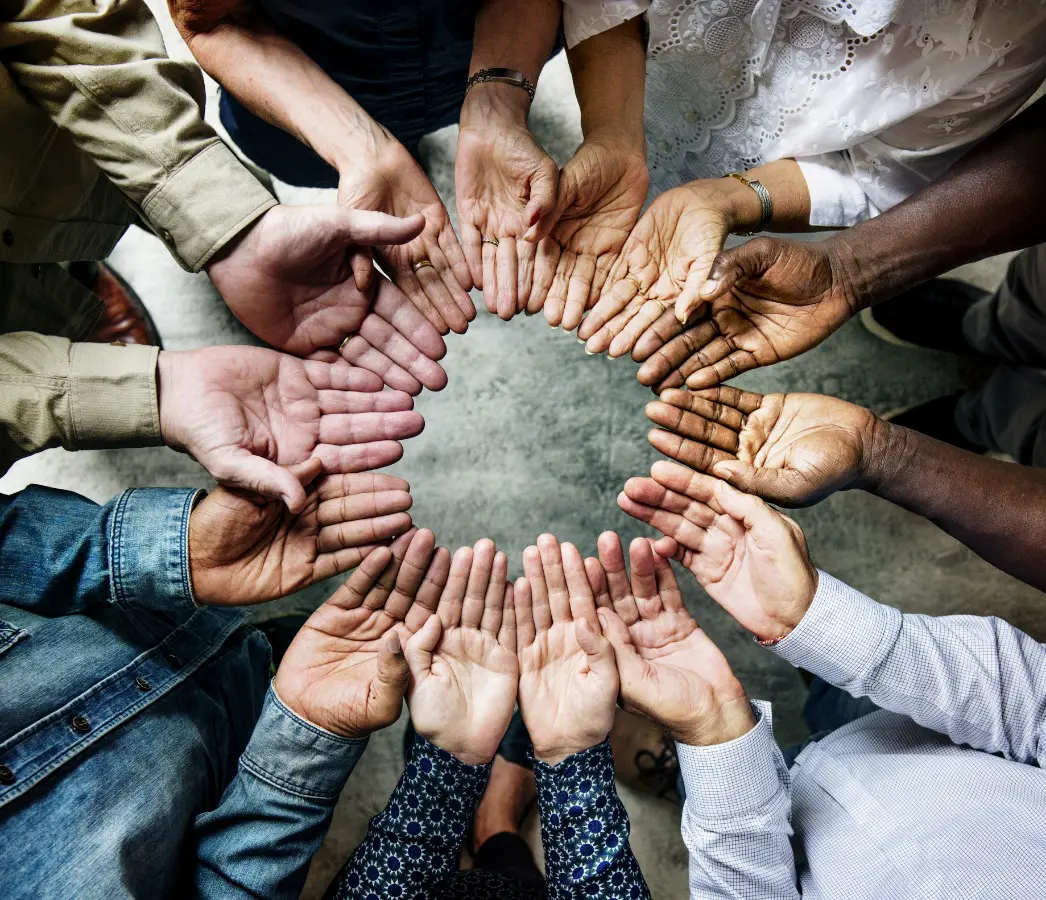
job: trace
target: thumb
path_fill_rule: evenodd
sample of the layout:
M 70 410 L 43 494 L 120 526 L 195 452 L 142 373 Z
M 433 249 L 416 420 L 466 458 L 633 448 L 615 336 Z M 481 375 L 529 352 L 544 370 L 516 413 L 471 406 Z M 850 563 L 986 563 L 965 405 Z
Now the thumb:
M 317 457 L 311 457 L 299 463 L 288 466 L 287 469 L 293 477 L 297 479 L 303 488 L 307 488 L 322 472 L 322 461 Z
M 291 513 L 297 514 L 304 508 L 306 497 L 305 491 L 300 481 L 291 471 L 259 456 L 245 454 L 220 471 L 210 472 L 219 483 L 235 486 L 255 493 L 270 499 L 282 499 Z
M 644 665 L 633 644 L 627 627 L 621 618 L 613 610 L 602 608 L 597 612 L 604 634 L 613 648 L 620 681 L 620 692 L 626 703 L 637 699 L 637 692 L 644 683 L 642 674 Z
M 530 198 L 524 211 L 524 239 L 530 242 L 536 242 L 546 237 L 554 225 L 557 217 L 553 214 L 556 208 L 556 202 L 559 179 L 559 171 L 552 159 L 547 157 L 543 164 L 533 173 L 530 180 Z
M 741 491 L 724 482 L 719 482 L 715 487 L 715 497 L 726 514 L 745 525 L 746 530 L 753 532 L 755 537 L 767 534 L 767 530 L 776 527 L 780 521 L 779 515 L 768 504 L 758 497 Z
M 438 615 L 431 614 L 420 629 L 409 639 L 405 648 L 406 661 L 409 668 L 411 676 L 415 682 L 428 673 L 431 668 L 432 655 L 439 641 L 442 631 L 442 623 Z
M 588 658 L 590 668 L 599 668 L 608 662 L 613 666 L 614 660 L 614 654 L 613 649 L 609 641 L 604 635 L 597 633 L 592 624 L 586 619 L 574 619 L 574 625 L 575 635 L 577 642 Z
M 716 463 L 711 469 L 711 473 L 744 493 L 776 501 L 782 499 L 780 482 L 782 473 L 775 469 L 757 468 L 748 463 L 738 460 L 729 460 Z
M 698 295 L 702 301 L 707 302 L 717 299 L 735 286 L 741 279 L 756 278 L 764 274 L 777 260 L 783 242 L 776 239 L 760 237 L 748 241 L 734 248 L 719 253 L 714 260 L 705 281 L 698 290 Z
M 377 680 L 386 689 L 402 699 L 407 687 L 409 676 L 409 672 L 398 632 L 392 631 L 379 648 L 377 664 Z
M 375 211 L 352 209 L 333 204 L 315 209 L 320 210 L 320 221 L 328 226 L 328 238 L 346 244 L 374 245 L 403 244 L 417 237 L 425 227 L 425 218 L 419 214 L 407 217 L 398 217 Z

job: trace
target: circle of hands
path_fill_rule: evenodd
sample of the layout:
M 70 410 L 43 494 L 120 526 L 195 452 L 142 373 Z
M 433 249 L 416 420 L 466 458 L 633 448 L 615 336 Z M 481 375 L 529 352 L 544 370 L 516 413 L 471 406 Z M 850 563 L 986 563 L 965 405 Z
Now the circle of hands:
M 814 394 L 756 394 L 722 384 L 740 373 L 796 356 L 822 341 L 856 312 L 849 261 L 836 241 L 808 245 L 762 237 L 723 252 L 726 235 L 748 224 L 735 221 L 719 180 L 696 181 L 660 195 L 643 213 L 648 181 L 643 153 L 592 134 L 560 170 L 523 124 L 463 125 L 455 165 L 460 244 L 448 212 L 420 166 L 388 135 L 382 153 L 341 175 L 338 206 L 273 207 L 206 268 L 234 315 L 271 347 L 220 347 L 159 355 L 159 418 L 165 443 L 194 456 L 222 485 L 196 505 L 190 519 L 190 576 L 201 604 L 259 603 L 355 568 L 353 575 L 310 619 L 289 650 L 275 682 L 282 702 L 329 731 L 356 738 L 396 720 L 405 695 L 419 733 L 468 762 L 490 760 L 517 701 L 539 758 L 554 763 L 606 738 L 616 704 L 654 719 L 676 738 L 696 744 L 732 738 L 752 727 L 752 708 L 722 655 L 685 609 L 669 561 L 678 561 L 740 624 L 761 639 L 783 638 L 800 621 L 818 583 L 800 528 L 766 503 L 801 507 L 869 479 L 886 426 L 865 409 Z M 546 534 L 523 554 L 524 578 L 506 584 L 507 559 L 488 539 L 452 554 L 411 522 L 409 484 L 371 471 L 400 459 L 404 441 L 424 429 L 412 398 L 446 386 L 444 335 L 464 332 L 476 313 L 467 291 L 481 287 L 486 308 L 503 319 L 543 311 L 549 325 L 575 332 L 589 354 L 629 355 L 640 364 L 637 377 L 658 395 L 647 407 L 652 445 L 670 459 L 626 483 L 617 504 L 663 536 L 633 541 L 626 558 L 616 534 L 603 534 L 594 559 Z

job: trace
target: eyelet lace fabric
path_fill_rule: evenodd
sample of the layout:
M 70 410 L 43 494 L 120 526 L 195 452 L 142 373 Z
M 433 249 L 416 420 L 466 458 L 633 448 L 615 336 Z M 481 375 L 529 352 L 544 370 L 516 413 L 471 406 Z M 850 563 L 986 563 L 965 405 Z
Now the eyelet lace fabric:
M 1043 44 L 1046 35 L 1046 3 L 1034 0 L 706 0 L 566 0 L 565 20 L 568 47 L 642 13 L 649 23 L 645 117 L 652 185 L 657 192 L 697 178 L 712 177 L 782 158 L 848 152 L 872 140 L 871 152 L 834 162 L 873 187 L 871 202 L 878 210 L 898 201 L 947 167 L 961 151 L 1002 124 L 1046 77 Z

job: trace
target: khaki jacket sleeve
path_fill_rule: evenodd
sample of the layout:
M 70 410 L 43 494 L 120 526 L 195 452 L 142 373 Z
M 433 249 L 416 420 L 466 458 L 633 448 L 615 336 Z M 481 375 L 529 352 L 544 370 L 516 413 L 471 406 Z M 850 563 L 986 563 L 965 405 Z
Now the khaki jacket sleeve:
M 0 17 L 0 58 L 21 90 L 39 104 L 59 126 L 68 130 L 81 150 L 90 157 L 149 223 L 183 267 L 197 272 L 223 245 L 277 201 L 242 165 L 202 117 L 204 91 L 202 77 L 196 65 L 168 59 L 158 25 L 143 0 L 10 0 L 18 13 Z
M 162 443 L 156 383 L 157 347 L 72 343 L 67 339 L 24 332 L 0 335 L 0 475 L 18 458 L 58 445 L 70 450 L 157 445 Z

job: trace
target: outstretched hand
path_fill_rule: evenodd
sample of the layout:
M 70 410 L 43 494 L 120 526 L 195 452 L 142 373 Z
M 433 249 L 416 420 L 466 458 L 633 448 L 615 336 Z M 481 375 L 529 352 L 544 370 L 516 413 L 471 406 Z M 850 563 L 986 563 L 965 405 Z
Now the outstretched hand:
M 834 492 L 857 486 L 876 459 L 875 445 L 883 424 L 869 410 L 828 396 L 798 393 L 761 395 L 725 386 L 694 392 L 672 389 L 663 392 L 660 400 L 647 404 L 647 416 L 662 428 L 650 431 L 650 443 L 661 452 L 691 468 L 717 476 L 743 491 L 788 507 L 810 506 Z
M 519 666 L 519 702 L 522 718 L 530 734 L 537 758 L 551 765 L 603 741 L 612 727 L 619 683 L 612 647 L 601 632 L 593 595 L 580 554 L 572 544 L 560 545 L 552 535 L 541 535 L 536 546 L 524 550 L 524 577 L 516 581 L 515 602 Z
M 263 348 L 233 346 L 179 352 L 161 351 L 158 364 L 158 403 L 162 437 L 167 446 L 190 453 L 217 481 L 270 498 L 282 498 L 293 513 L 304 509 L 305 491 L 298 479 L 285 468 L 316 458 L 327 475 L 379 468 L 397 461 L 403 452 L 399 440 L 419 434 L 425 424 L 407 393 L 383 390 L 380 378 L 333 356 L 333 361 L 306 360 Z
M 407 697 L 412 723 L 419 734 L 464 763 L 478 765 L 491 761 L 509 724 L 515 704 L 518 679 L 515 620 L 511 586 L 506 584 L 507 560 L 504 553 L 496 550 L 492 541 L 484 539 L 473 548 L 459 548 L 453 559 L 447 583 L 435 613 L 406 644 L 405 653 L 411 674 Z
M 799 622 L 812 601 L 817 585 L 817 573 L 809 557 L 803 532 L 795 522 L 772 509 L 759 498 L 744 494 L 722 481 L 672 463 L 658 462 L 651 468 L 652 478 L 630 478 L 617 501 L 622 510 L 665 534 L 652 547 L 660 556 L 676 559 L 691 571 L 707 592 L 741 624 L 762 641 L 785 637 Z
M 449 554 L 435 551 L 433 533 L 423 530 L 404 534 L 388 548 L 380 547 L 369 554 L 347 581 L 311 615 L 290 645 L 276 674 L 274 687 L 281 700 L 299 716 L 328 731 L 350 738 L 361 738 L 398 720 L 408 680 L 408 667 L 401 647 L 434 611 L 449 570 Z
M 745 691 L 733 674 L 724 656 L 688 613 L 669 563 L 653 552 L 649 539 L 637 538 L 630 545 L 631 579 L 627 571 L 620 539 L 614 532 L 605 532 L 598 540 L 599 558 L 586 560 L 603 630 L 613 645 L 621 681 L 621 697 L 624 709 L 645 716 L 664 728 L 675 740 L 691 745 L 707 745 L 726 742 L 747 733 L 755 722 Z

